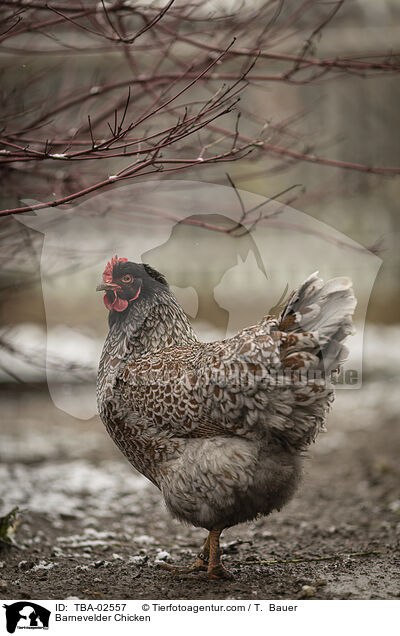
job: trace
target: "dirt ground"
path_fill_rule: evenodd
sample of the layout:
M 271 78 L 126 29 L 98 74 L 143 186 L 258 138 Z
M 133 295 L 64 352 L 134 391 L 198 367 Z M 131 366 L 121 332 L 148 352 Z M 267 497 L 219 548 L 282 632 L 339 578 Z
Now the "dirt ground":
M 208 581 L 202 574 L 183 578 L 172 575 L 162 568 L 162 563 L 190 564 L 205 538 L 205 531 L 185 526 L 170 518 L 158 491 L 133 471 L 111 442 L 98 419 L 77 421 L 57 410 L 44 390 L 24 391 L 1 390 L 2 414 L 0 483 L 1 515 L 18 504 L 21 522 L 15 533 L 16 546 L 0 548 L 0 597 L 7 599 L 242 599 L 391 599 L 400 598 L 400 491 L 399 487 L 400 455 L 399 401 L 394 380 L 371 381 L 359 391 L 340 391 L 330 420 L 328 434 L 321 435 L 306 457 L 303 483 L 294 500 L 280 512 L 265 518 L 227 530 L 223 536 L 224 562 L 235 578 L 228 581 Z

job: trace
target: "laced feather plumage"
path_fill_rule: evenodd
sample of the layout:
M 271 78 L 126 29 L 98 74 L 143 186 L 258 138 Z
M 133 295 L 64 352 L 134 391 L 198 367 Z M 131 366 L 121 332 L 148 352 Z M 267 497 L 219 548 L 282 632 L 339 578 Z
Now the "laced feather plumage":
M 256 325 L 243 330 L 231 338 L 211 343 L 200 342 L 162 275 L 146 265 L 139 265 L 117 258 L 112 265 L 112 281 L 123 286 L 116 293 L 126 299 L 140 286 L 140 292 L 124 311 L 110 311 L 110 330 L 105 343 L 99 367 L 97 392 L 100 415 L 111 436 L 131 463 L 161 490 L 168 508 L 175 517 L 213 532 L 279 509 L 292 497 L 300 481 L 302 452 L 324 426 L 327 414 L 334 397 L 331 375 L 341 365 L 348 352 L 343 342 L 352 331 L 352 316 L 356 303 L 350 280 L 346 278 L 333 279 L 324 284 L 317 274 L 311 275 L 295 292 L 278 318 L 266 316 Z M 130 287 L 125 288 L 121 281 L 128 278 L 132 274 Z M 216 570 L 222 571 L 220 561 Z

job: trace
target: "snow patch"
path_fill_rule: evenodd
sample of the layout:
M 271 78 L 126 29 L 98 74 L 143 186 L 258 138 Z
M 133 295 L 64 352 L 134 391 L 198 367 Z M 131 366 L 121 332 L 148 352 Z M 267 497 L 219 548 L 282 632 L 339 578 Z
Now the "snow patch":
M 163 563 L 172 561 L 172 559 L 171 554 L 164 550 L 161 550 L 157 552 L 154 563 L 156 564 L 159 563 Z
M 129 465 L 116 461 L 107 461 L 95 466 L 88 461 L 77 460 L 65 462 L 52 462 L 38 465 L 10 464 L 0 465 L 0 495 L 4 499 L 4 512 L 16 506 L 38 513 L 43 513 L 56 519 L 62 517 L 78 518 L 83 520 L 90 516 L 95 522 L 100 518 L 121 514 L 121 497 L 125 498 L 125 505 L 128 512 L 130 502 L 134 505 L 137 501 L 137 494 L 149 486 L 145 478 L 132 472 Z M 86 535 L 87 545 L 93 545 L 94 535 Z
M 46 563 L 46 561 L 42 560 L 37 564 L 38 565 L 33 566 L 32 571 L 43 570 L 49 570 L 59 564 L 55 563 Z
M 139 535 L 141 536 L 136 536 L 134 539 L 136 543 L 146 545 L 150 545 L 154 543 L 155 541 L 154 537 L 153 537 L 146 535 Z

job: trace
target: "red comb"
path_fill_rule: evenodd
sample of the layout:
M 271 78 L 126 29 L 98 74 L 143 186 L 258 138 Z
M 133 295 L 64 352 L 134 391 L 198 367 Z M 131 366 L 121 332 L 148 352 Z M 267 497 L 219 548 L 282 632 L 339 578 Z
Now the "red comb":
M 116 254 L 111 260 L 107 262 L 107 264 L 103 273 L 103 281 L 106 282 L 111 282 L 113 278 L 113 269 L 115 265 L 119 262 L 126 262 L 129 260 L 126 258 L 118 258 Z

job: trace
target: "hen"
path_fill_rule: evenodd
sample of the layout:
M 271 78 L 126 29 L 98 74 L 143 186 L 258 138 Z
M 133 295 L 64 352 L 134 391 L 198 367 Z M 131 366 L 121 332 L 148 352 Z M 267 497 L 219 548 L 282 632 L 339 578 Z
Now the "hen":
M 174 517 L 209 531 L 208 537 L 191 570 L 206 569 L 210 578 L 230 576 L 221 563 L 219 537 L 223 529 L 279 509 L 292 497 L 300 481 L 302 453 L 323 427 L 334 392 L 330 379 L 348 354 L 343 342 L 352 331 L 352 316 L 356 303 L 350 280 L 346 278 L 333 279 L 324 284 L 314 273 L 295 291 L 278 319 L 267 315 L 257 325 L 244 329 L 232 338 L 206 343 L 199 341 L 163 276 L 146 264 L 136 264 L 115 256 L 107 265 L 97 291 L 105 291 L 104 302 L 109 312 L 109 330 L 100 361 L 97 386 L 98 409 L 108 432 L 132 465 L 161 490 L 167 506 Z

